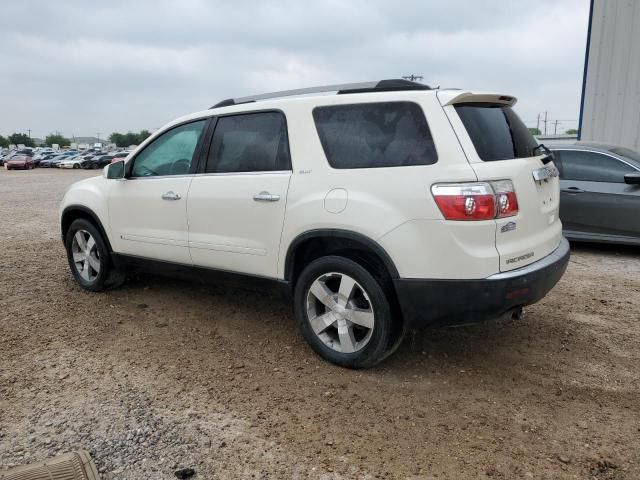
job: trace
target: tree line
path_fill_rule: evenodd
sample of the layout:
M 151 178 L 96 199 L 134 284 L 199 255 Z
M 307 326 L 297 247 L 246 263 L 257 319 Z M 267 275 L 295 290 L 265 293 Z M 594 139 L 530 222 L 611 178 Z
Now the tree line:
M 139 144 L 152 134 L 147 130 L 142 130 L 136 133 L 131 131 L 124 133 L 114 132 L 109 137 L 109 142 L 116 144 L 117 147 L 126 147 Z M 0 146 L 5 148 L 12 144 L 17 145 L 22 144 L 28 147 L 36 147 L 33 139 L 26 134 L 22 133 L 14 133 L 6 137 L 0 135 Z M 63 135 L 51 133 L 44 139 L 44 145 L 49 147 L 55 144 L 62 146 L 68 146 L 73 142 L 68 138 L 64 137 Z
M 542 133 L 540 129 L 536 127 L 532 127 L 527 129 L 533 134 L 531 135 L 535 135 L 537 136 L 542 135 Z M 570 135 L 575 135 L 579 132 L 578 131 L 577 129 L 569 129 L 565 131 L 565 134 Z
M 127 147 L 131 145 L 138 145 L 152 134 L 147 130 L 141 130 L 140 132 L 136 133 L 130 131 L 124 134 L 116 132 L 112 133 L 109 137 L 109 142 L 116 144 L 117 147 Z

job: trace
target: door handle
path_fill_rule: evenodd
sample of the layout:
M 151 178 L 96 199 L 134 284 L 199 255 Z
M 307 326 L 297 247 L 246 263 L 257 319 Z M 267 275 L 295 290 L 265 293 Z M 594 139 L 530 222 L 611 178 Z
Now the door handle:
M 254 201 L 263 202 L 275 202 L 279 200 L 281 196 L 272 194 L 266 191 L 263 191 L 258 194 L 254 195 L 253 198 Z
M 162 194 L 161 198 L 165 200 L 179 200 L 181 199 L 181 195 L 172 191 L 169 191 L 163 194 Z
M 566 188 L 561 188 L 561 192 L 566 193 L 574 194 L 579 193 L 584 193 L 584 190 L 581 189 L 577 187 L 570 187 Z

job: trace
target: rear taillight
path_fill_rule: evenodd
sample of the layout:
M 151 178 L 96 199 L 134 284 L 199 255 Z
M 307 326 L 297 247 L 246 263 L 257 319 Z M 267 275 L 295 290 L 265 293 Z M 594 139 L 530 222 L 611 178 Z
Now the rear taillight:
M 512 182 L 508 179 L 490 182 L 475 182 L 452 184 L 434 184 L 431 189 L 435 200 L 445 219 L 450 220 L 488 220 L 516 215 L 518 211 L 518 204 Z
M 510 217 L 518 214 L 518 204 L 516 195 L 514 190 L 513 183 L 509 180 L 492 181 L 491 184 L 496 196 L 496 202 L 497 218 Z

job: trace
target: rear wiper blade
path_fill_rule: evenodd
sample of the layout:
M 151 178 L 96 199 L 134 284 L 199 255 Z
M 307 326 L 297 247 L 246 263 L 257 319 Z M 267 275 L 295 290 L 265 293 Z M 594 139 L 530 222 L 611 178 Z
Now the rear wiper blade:
M 537 150 L 541 149 L 543 150 L 545 154 L 549 155 L 552 154 L 552 151 L 547 147 L 543 144 L 542 143 L 533 148 L 532 153 L 534 153 L 535 154 Z
M 547 155 L 541 159 L 542 163 L 546 165 L 548 163 L 553 160 L 555 160 L 555 157 L 552 151 L 547 147 L 543 144 L 542 143 L 533 148 L 532 152 L 535 156 L 536 151 L 540 149 L 544 150 L 544 154 Z

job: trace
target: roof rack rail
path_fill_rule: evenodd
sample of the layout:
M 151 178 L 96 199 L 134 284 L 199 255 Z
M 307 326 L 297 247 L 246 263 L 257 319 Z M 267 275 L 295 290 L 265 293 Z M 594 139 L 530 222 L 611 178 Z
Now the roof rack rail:
M 211 109 L 222 107 L 254 102 L 263 100 L 300 95 L 307 95 L 321 93 L 337 92 L 337 94 L 347 94 L 377 92 L 392 91 L 415 90 L 431 90 L 431 88 L 427 85 L 403 79 L 388 79 L 384 80 L 346 84 L 341 84 L 313 87 L 284 91 L 275 92 L 243 97 L 226 99 L 212 106 Z

